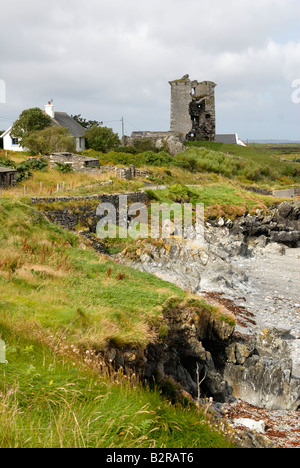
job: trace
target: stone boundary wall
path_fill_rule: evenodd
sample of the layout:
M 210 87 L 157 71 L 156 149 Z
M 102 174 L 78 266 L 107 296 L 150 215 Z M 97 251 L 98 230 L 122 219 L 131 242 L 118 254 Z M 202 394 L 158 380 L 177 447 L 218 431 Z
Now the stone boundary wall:
M 146 204 L 150 201 L 144 191 L 138 191 L 140 192 L 119 193 L 98 195 L 82 197 L 51 197 L 46 198 L 40 197 L 31 199 L 32 204 L 45 204 L 45 210 L 41 205 L 41 210 L 45 213 L 46 217 L 52 222 L 62 227 L 72 231 L 84 231 L 88 233 L 96 233 L 96 228 L 101 216 L 96 215 L 97 206 L 102 203 L 111 203 L 116 209 L 117 223 L 119 219 L 119 197 L 126 195 L 128 205 L 135 203 L 142 203 Z M 54 205 L 59 202 L 59 206 Z M 53 204 L 53 209 L 51 209 L 51 204 Z
M 296 197 L 300 197 L 300 187 L 296 187 L 295 189 L 294 187 L 294 192 Z
M 109 166 L 100 166 L 100 161 L 96 158 L 92 158 L 81 155 L 70 153 L 52 153 L 48 159 L 50 163 L 50 168 L 55 169 L 57 164 L 69 165 L 76 172 L 92 174 L 101 174 L 111 172 L 115 174 L 117 178 L 126 180 L 130 180 L 136 177 L 147 177 L 149 172 L 138 169 L 133 165 L 127 167 Z
M 101 166 L 97 168 L 90 167 L 90 168 L 87 167 L 79 169 L 75 172 L 90 174 L 100 174 L 111 173 L 118 178 L 125 180 L 130 180 L 136 177 L 144 178 L 148 177 L 148 171 L 136 168 L 135 166 L 122 167 L 106 165 L 107 166 Z
M 272 196 L 280 198 L 288 198 L 299 197 L 300 195 L 300 187 L 295 187 L 273 191 L 265 189 L 257 188 L 252 187 L 242 186 L 242 188 L 248 191 L 251 191 L 258 194 Z
M 149 200 L 145 191 L 140 191 L 136 192 L 119 193 L 109 194 L 103 194 L 87 196 L 79 196 L 41 197 L 35 197 L 31 198 L 31 203 L 48 203 L 66 202 L 65 203 L 76 201 L 92 201 L 99 200 L 100 203 L 110 203 L 114 204 L 119 201 L 119 197 L 124 195 L 128 197 L 128 202 L 133 203 L 141 202 L 142 203 L 147 203 Z

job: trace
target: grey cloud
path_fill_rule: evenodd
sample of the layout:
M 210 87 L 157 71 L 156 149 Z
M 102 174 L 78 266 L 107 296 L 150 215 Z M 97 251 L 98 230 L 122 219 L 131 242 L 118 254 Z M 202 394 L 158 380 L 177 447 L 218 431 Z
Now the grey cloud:
M 42 107 L 49 98 L 53 98 L 58 108 L 71 113 L 80 113 L 86 117 L 101 120 L 113 120 L 125 115 L 137 128 L 150 130 L 167 129 L 169 124 L 169 81 L 189 73 L 193 79 L 217 81 L 217 123 L 219 131 L 241 131 L 251 137 L 265 129 L 266 135 L 277 134 L 282 127 L 287 138 L 299 138 L 295 119 L 289 120 L 296 110 L 289 97 L 289 84 L 300 75 L 299 61 L 300 41 L 298 29 L 300 6 L 298 0 L 212 0 L 208 1 L 190 0 L 154 0 L 150 2 L 111 0 L 91 0 L 85 3 L 78 0 L 54 0 L 49 4 L 35 0 L 12 0 L 1 7 L 2 26 L 0 33 L 0 79 L 7 81 L 7 105 L 0 104 L 0 116 L 9 115 L 16 117 L 25 107 L 38 106 Z M 283 119 L 273 110 L 279 107 L 291 126 L 282 126 Z M 260 124 L 255 128 L 255 119 Z

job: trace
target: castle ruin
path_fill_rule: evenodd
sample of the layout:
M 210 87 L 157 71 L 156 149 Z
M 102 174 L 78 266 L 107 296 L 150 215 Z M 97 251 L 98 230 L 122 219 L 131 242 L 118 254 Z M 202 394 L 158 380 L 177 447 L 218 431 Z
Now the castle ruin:
M 188 74 L 179 79 L 168 82 L 171 86 L 171 112 L 170 131 L 166 132 L 154 132 L 146 131 L 132 132 L 131 137 L 123 137 L 123 145 L 132 145 L 136 140 L 145 139 L 150 139 L 154 141 L 157 147 L 162 147 L 167 145 L 171 154 L 176 154 L 183 149 L 184 142 L 191 140 L 215 141 L 216 137 L 215 93 L 214 89 L 217 85 L 210 81 L 199 82 L 190 80 Z
M 185 75 L 182 79 L 176 80 L 169 82 L 171 86 L 171 131 L 177 134 L 181 134 L 185 140 L 192 140 L 215 141 L 215 131 L 216 127 L 215 118 L 215 94 L 214 89 L 217 85 L 210 81 L 199 82 L 190 80 L 189 75 Z

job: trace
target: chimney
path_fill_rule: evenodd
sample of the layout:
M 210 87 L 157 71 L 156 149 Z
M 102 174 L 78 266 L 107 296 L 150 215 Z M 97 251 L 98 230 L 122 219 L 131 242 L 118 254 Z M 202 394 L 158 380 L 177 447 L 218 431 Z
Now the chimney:
M 51 102 L 50 100 L 46 106 L 45 105 L 45 110 L 46 114 L 50 116 L 53 119 L 55 117 L 53 101 L 52 99 Z

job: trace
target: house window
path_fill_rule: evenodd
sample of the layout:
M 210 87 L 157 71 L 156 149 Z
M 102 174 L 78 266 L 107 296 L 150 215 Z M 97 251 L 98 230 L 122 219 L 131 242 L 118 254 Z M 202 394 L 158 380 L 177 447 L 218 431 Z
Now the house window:
M 18 145 L 19 141 L 18 142 L 18 138 L 12 138 L 12 145 Z

